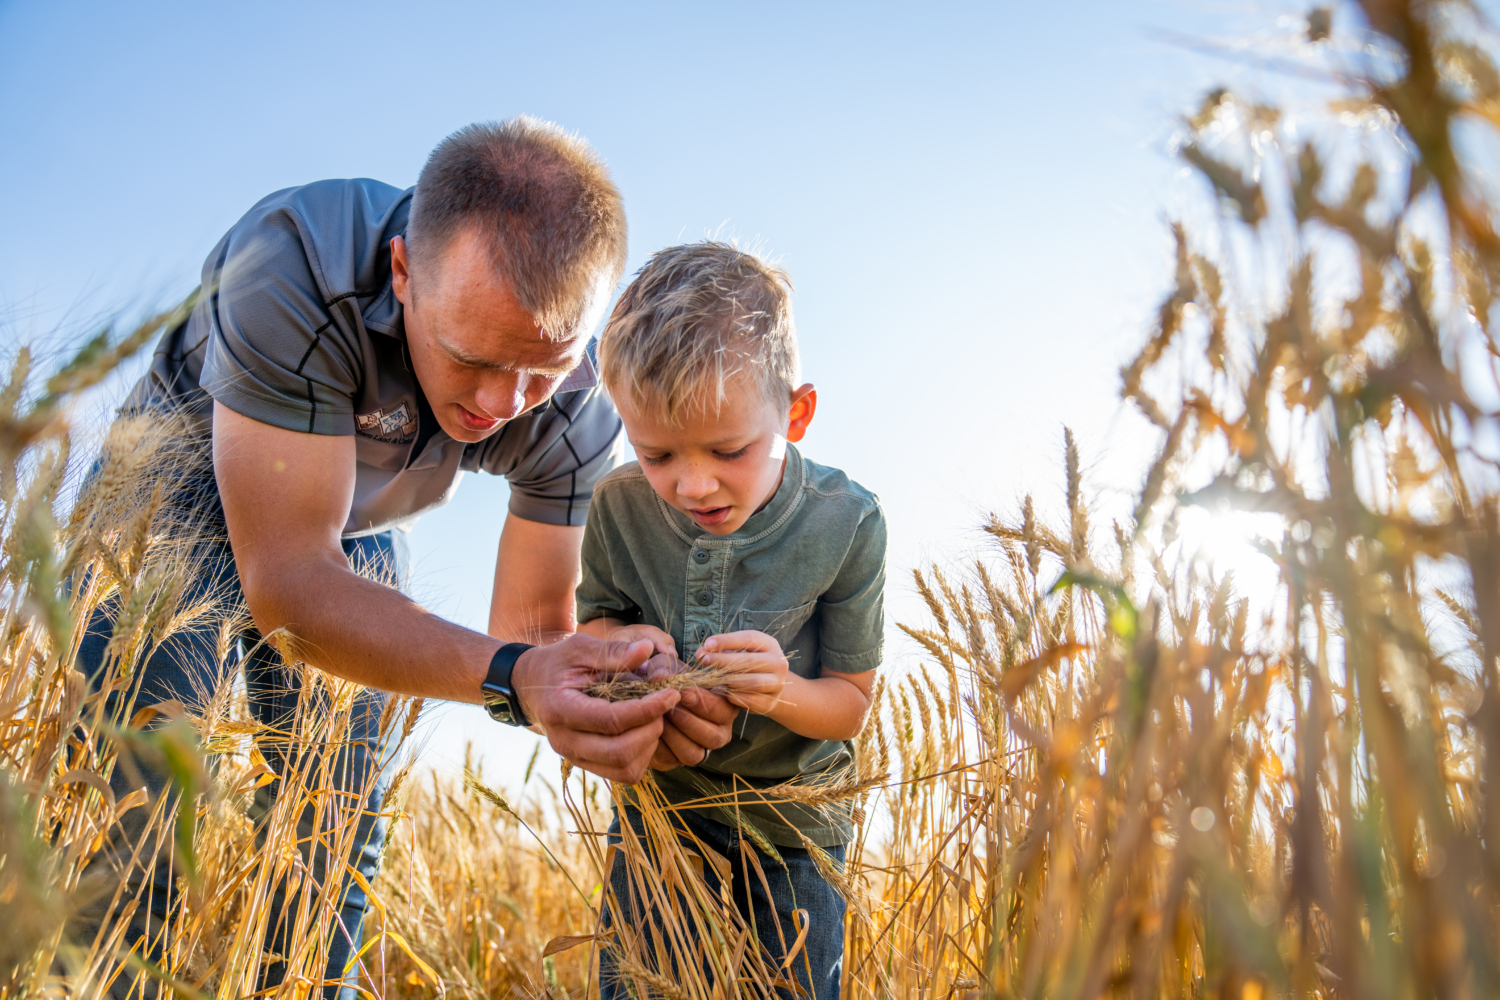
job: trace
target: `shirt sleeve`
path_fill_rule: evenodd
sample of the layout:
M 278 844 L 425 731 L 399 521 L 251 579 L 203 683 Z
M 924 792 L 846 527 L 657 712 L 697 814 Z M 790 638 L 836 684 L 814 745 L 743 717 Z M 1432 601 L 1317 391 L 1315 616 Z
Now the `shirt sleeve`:
M 885 581 L 887 530 L 883 512 L 877 501 L 856 528 L 850 548 L 833 584 L 820 599 L 820 665 L 829 670 L 844 673 L 856 673 L 876 669 L 882 663 L 884 630 L 883 595 Z
M 556 395 L 545 410 L 529 421 L 516 421 L 486 444 L 478 464 L 485 472 L 506 476 L 511 488 L 509 512 L 523 519 L 555 525 L 584 525 L 595 485 L 623 459 L 621 424 L 613 404 L 598 387 Z
M 213 398 L 244 416 L 288 430 L 333 435 L 354 434 L 354 399 L 364 367 L 356 333 L 334 315 L 343 305 L 325 303 L 309 261 L 308 247 L 295 213 L 283 203 L 256 207 L 229 232 L 205 267 L 207 342 L 201 385 Z M 357 313 L 357 300 L 346 304 Z
M 610 538 L 619 529 L 610 514 L 607 501 L 596 502 L 585 526 L 581 557 L 582 563 L 582 577 L 576 592 L 576 617 L 580 624 L 601 617 L 617 618 L 629 624 L 638 621 L 642 611 L 616 584 L 612 565 Z

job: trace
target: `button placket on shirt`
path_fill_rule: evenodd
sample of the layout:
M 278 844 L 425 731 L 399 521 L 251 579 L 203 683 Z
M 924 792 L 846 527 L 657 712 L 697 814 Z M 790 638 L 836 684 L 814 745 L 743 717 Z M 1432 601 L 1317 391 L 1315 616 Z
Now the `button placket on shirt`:
M 700 538 L 690 547 L 686 559 L 684 630 L 684 656 L 690 661 L 705 638 L 722 631 L 723 586 L 722 565 L 729 548 L 720 543 L 704 544 L 706 539 Z

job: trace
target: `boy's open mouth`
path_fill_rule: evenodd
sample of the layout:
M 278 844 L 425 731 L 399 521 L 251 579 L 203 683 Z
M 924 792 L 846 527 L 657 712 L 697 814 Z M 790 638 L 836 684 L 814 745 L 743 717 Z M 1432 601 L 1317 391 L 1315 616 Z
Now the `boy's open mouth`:
M 697 523 L 708 526 L 724 523 L 730 515 L 732 508 L 728 506 L 697 509 L 691 509 L 687 512 Z

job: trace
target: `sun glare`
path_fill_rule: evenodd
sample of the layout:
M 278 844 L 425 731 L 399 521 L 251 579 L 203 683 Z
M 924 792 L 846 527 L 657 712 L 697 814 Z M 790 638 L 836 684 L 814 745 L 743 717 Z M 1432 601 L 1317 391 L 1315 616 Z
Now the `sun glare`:
M 1217 581 L 1227 573 L 1233 574 L 1233 591 L 1236 596 L 1250 600 L 1253 611 L 1262 611 L 1275 600 L 1279 589 L 1279 571 L 1273 559 L 1262 550 L 1265 545 L 1278 545 L 1284 523 L 1279 514 L 1230 510 L 1215 511 L 1200 507 L 1187 507 L 1178 511 L 1176 519 L 1178 551 L 1183 558 L 1191 561 L 1204 573 Z

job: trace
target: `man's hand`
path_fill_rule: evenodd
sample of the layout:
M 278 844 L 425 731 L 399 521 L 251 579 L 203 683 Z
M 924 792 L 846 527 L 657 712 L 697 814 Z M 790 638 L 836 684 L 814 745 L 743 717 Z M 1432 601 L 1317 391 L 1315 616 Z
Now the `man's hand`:
M 651 760 L 651 768 L 663 771 L 702 763 L 711 751 L 727 744 L 732 736 L 731 726 L 739 711 L 722 697 L 703 690 L 686 689 L 681 692 L 681 703 L 665 716 L 660 742 Z M 655 653 L 638 672 L 650 679 L 679 670 L 683 667 L 671 635 L 658 628 L 647 624 L 626 625 L 616 619 L 602 617 L 589 620 L 580 626 L 580 632 L 602 639 L 651 642 Z
M 639 670 L 655 653 L 649 640 L 633 642 L 603 641 L 581 633 L 552 644 L 535 648 L 520 655 L 511 677 L 525 714 L 543 729 L 554 751 L 568 761 L 610 780 L 633 784 L 641 780 L 653 758 L 664 729 L 663 716 L 679 704 L 682 695 L 674 690 L 662 690 L 637 700 L 612 703 L 583 693 L 598 674 Z
M 648 624 L 634 624 L 611 627 L 606 635 L 609 640 L 633 643 L 644 640 L 652 643 L 654 654 L 668 658 L 672 661 L 678 660 L 678 652 L 671 636 L 659 628 Z M 658 661 L 654 655 L 652 666 L 664 665 L 665 661 Z
M 758 631 L 746 630 L 739 632 L 710 636 L 701 646 L 697 656 L 698 662 L 715 669 L 735 673 L 726 682 L 729 702 L 757 715 L 768 715 L 776 708 L 788 683 L 789 663 L 778 642 L 771 636 Z
M 727 744 L 732 737 L 733 723 L 740 711 L 724 697 L 705 690 L 691 688 L 682 690 L 682 702 L 665 716 L 661 740 L 651 762 L 651 768 L 658 770 L 671 770 L 681 766 L 694 766 L 704 762 L 711 751 Z

